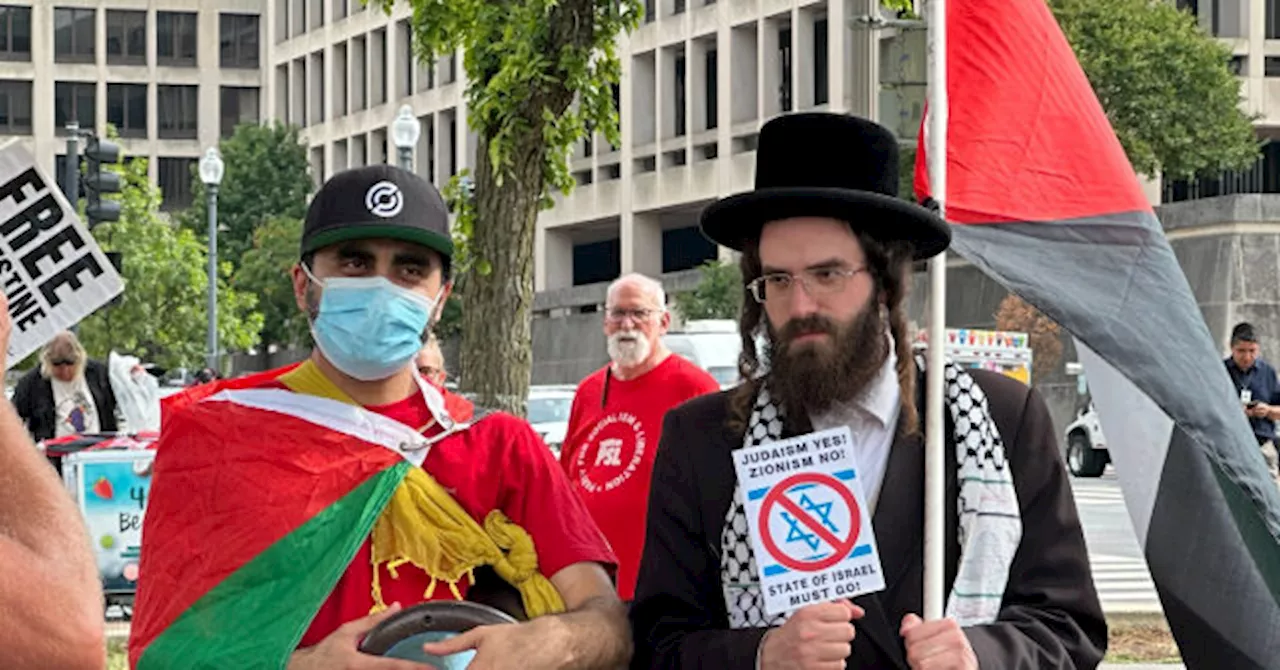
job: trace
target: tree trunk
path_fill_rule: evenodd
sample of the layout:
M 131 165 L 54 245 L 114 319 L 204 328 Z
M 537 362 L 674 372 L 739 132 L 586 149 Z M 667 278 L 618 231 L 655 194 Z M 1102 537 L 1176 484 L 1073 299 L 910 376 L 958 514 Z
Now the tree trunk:
M 481 136 L 476 156 L 475 181 L 475 216 L 471 244 L 477 263 L 488 262 L 491 271 L 485 276 L 473 269 L 467 280 L 465 306 L 462 312 L 461 389 L 474 394 L 475 403 L 482 407 L 501 410 L 524 416 L 528 389 L 531 378 L 531 322 L 533 299 L 533 259 L 535 226 L 543 184 L 544 150 L 541 139 L 541 127 L 529 131 L 513 153 L 513 164 L 500 186 L 496 183 L 489 159 L 487 140 Z

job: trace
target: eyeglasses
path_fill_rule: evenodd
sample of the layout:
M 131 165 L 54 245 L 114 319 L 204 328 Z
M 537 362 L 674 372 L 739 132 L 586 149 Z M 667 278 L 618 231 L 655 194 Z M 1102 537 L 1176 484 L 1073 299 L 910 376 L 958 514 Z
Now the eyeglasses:
M 868 270 L 865 266 L 856 268 L 841 268 L 837 267 L 808 269 L 798 274 L 780 272 L 767 274 L 757 278 L 747 284 L 747 287 L 758 304 L 768 301 L 785 301 L 789 299 L 797 282 L 802 285 L 806 293 L 812 297 L 835 294 L 842 291 L 851 277 Z
M 66 366 L 70 366 L 74 365 L 78 362 L 73 359 L 59 359 L 51 361 L 51 365 L 57 367 Z
M 441 369 L 429 366 L 423 366 L 418 368 L 420 374 L 427 377 L 444 376 L 445 372 Z
M 606 317 L 610 322 L 620 323 L 630 318 L 637 322 L 646 322 L 653 315 L 661 314 L 664 310 L 641 308 L 634 309 L 614 308 L 607 309 Z

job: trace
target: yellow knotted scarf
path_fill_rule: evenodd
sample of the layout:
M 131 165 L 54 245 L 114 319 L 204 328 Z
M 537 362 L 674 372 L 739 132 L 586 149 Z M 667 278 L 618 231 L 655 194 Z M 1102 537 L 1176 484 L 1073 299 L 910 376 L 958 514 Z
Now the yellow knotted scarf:
M 376 522 L 372 535 L 373 595 L 375 613 L 386 608 L 381 591 L 379 567 L 385 564 L 393 578 L 397 578 L 397 568 L 407 563 L 422 569 L 432 580 L 423 598 L 431 598 L 439 580 L 445 582 L 455 598 L 462 599 L 457 584 L 464 576 L 474 579 L 472 572 L 476 567 L 487 565 L 519 591 L 529 618 L 564 611 L 565 607 L 558 590 L 537 570 L 537 555 L 531 536 L 499 510 L 488 512 L 482 528 L 441 485 L 422 468 L 413 467 L 409 470 Z M 292 391 L 352 404 L 357 404 L 323 375 L 310 360 L 278 378 Z

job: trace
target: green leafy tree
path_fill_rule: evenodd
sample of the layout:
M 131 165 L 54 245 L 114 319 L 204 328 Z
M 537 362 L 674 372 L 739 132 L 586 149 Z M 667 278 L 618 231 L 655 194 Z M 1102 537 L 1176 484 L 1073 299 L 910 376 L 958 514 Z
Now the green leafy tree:
M 533 300 L 533 237 L 538 210 L 550 205 L 552 189 L 568 192 L 573 183 L 568 162 L 569 150 L 591 127 L 619 145 L 618 118 L 612 92 L 622 70 L 615 46 L 618 35 L 637 27 L 643 12 L 640 0 L 399 0 L 413 6 L 412 23 L 416 55 L 426 62 L 463 48 L 470 127 L 478 136 L 469 252 L 476 270 L 464 280 L 462 375 L 464 390 L 476 393 L 479 403 L 523 414 L 531 368 L 531 311 Z M 377 4 L 389 12 L 397 0 L 377 0 Z
M 1250 166 L 1258 155 L 1258 143 L 1249 117 L 1241 109 L 1240 81 L 1226 68 L 1232 52 L 1201 29 L 1192 15 L 1163 0 L 1048 0 L 1050 6 L 1110 120 L 1136 172 L 1152 177 L 1164 172 L 1173 178 L 1187 178 L 1199 173 L 1211 174 Z
M 677 309 L 685 320 L 710 319 L 738 319 L 743 297 L 743 284 L 739 264 L 716 261 L 709 261 L 700 267 L 701 278 L 698 285 L 692 291 L 682 292 L 676 296 Z
M 235 288 L 258 297 L 260 309 L 264 317 L 260 338 L 263 344 L 295 345 L 307 342 L 309 326 L 305 316 L 297 307 L 292 287 L 290 271 L 298 260 L 302 227 L 302 222 L 296 218 L 270 217 L 254 231 L 252 247 L 244 253 L 238 270 L 234 272 L 232 284 Z
M 161 198 L 159 189 L 149 181 L 146 159 L 133 159 L 120 168 L 124 183 L 119 199 L 123 208 L 119 221 L 98 226 L 92 232 L 104 250 L 122 252 L 125 289 L 118 303 L 101 309 L 80 324 L 79 337 L 92 356 L 104 357 L 110 349 L 167 367 L 203 365 L 205 360 L 207 316 L 207 250 L 191 231 L 174 226 L 158 214 Z M 252 348 L 262 325 L 262 315 L 255 311 L 256 296 L 230 289 L 227 282 L 231 269 L 230 263 L 223 263 L 219 282 L 218 327 L 221 348 L 226 352 Z
M 299 126 L 276 122 L 268 125 L 249 123 L 237 126 L 232 136 L 220 142 L 219 149 L 226 169 L 218 190 L 219 256 L 228 260 L 238 269 L 244 255 L 254 246 L 254 231 L 271 217 L 303 219 L 315 185 L 310 169 L 307 146 L 301 142 Z M 183 226 L 195 232 L 201 241 L 207 238 L 206 188 L 196 172 L 193 176 L 193 205 L 180 216 Z

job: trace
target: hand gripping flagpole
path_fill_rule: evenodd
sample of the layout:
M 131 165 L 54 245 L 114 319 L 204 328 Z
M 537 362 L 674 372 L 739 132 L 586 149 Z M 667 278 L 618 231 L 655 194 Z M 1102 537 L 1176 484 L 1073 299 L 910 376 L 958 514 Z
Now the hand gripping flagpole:
M 943 415 L 945 322 L 946 308 L 946 251 L 929 260 L 930 291 L 929 300 L 925 434 L 925 498 L 923 619 L 928 620 L 942 619 L 944 609 L 945 531 L 944 527 L 945 463 L 945 424 Z M 930 191 L 941 216 L 945 219 L 948 115 L 946 53 L 946 0 L 925 0 L 928 81 L 925 143 Z

